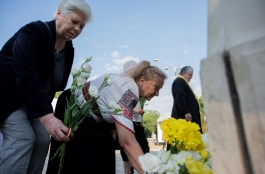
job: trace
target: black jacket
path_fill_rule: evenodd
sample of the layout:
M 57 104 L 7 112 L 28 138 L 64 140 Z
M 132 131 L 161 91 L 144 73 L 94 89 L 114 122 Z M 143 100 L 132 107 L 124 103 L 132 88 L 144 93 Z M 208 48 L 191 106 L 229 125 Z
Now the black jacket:
M 42 21 L 31 22 L 23 27 L 9 39 L 0 51 L 0 108 L 1 112 L 0 117 L 0 123 L 4 121 L 9 115 L 23 105 L 25 106 L 28 118 L 29 119 L 33 119 L 53 112 L 51 104 L 53 98 L 48 98 L 44 89 L 44 85 L 48 79 L 53 74 L 54 64 L 54 46 L 56 37 L 55 20 L 47 22 L 51 32 L 51 35 L 46 25 Z M 72 45 L 72 41 L 68 41 L 65 48 L 66 52 L 65 70 L 64 74 L 63 83 L 59 90 L 63 90 L 66 86 L 73 62 L 74 54 L 74 49 Z
M 192 122 L 194 122 L 198 124 L 201 129 L 201 122 L 200 117 L 199 106 L 194 94 L 189 86 L 185 81 L 185 80 L 179 77 L 175 79 L 172 85 L 173 106 L 172 111 L 172 117 L 179 119 L 180 118 L 185 119 L 185 114 L 190 113 L 192 116 Z

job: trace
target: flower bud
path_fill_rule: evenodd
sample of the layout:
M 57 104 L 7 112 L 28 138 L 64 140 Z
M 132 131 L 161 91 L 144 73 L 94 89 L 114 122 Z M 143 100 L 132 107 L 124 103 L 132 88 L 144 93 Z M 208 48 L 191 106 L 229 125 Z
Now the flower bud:
M 119 111 L 118 110 L 117 115 L 123 115 L 124 112 L 123 111 Z
M 77 74 L 78 70 L 76 68 L 72 68 L 71 72 L 72 76 L 75 76 Z
M 169 159 L 171 154 L 171 150 L 168 151 L 162 155 L 161 162 L 161 163 L 166 164 L 167 163 Z
M 81 77 L 86 78 L 86 79 L 90 77 L 90 73 L 82 72 L 80 74 Z
M 158 151 L 157 156 L 161 159 L 163 155 L 166 151 L 164 149 L 160 149 L 162 150 Z
M 87 62 L 91 61 L 92 57 L 93 56 L 91 56 L 87 58 L 85 62 Z
M 108 79 L 110 75 L 108 74 L 106 74 L 104 80 L 107 80 Z
M 94 97 L 97 97 L 98 93 L 98 90 L 96 86 L 90 85 L 89 90 L 88 90 L 90 95 Z
M 90 73 L 91 73 L 92 68 L 90 64 L 88 63 L 84 63 L 82 66 L 82 68 L 83 72 Z
M 79 84 L 83 83 L 85 80 L 86 79 L 80 76 L 79 75 L 76 79 L 76 82 Z

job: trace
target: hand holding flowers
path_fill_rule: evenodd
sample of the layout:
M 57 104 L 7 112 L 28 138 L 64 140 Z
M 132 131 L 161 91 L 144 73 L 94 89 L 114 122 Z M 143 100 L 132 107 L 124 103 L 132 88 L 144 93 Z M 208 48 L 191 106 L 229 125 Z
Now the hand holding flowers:
M 66 107 L 64 115 L 64 123 L 68 128 L 69 126 L 69 131 L 67 135 L 67 137 L 69 136 L 70 132 L 74 132 L 78 129 L 79 123 L 80 125 L 85 118 L 90 116 L 89 113 L 91 112 L 93 103 L 97 100 L 99 96 L 98 94 L 102 89 L 108 85 L 110 85 L 110 81 L 108 81 L 109 75 L 106 75 L 99 89 L 92 85 L 89 87 L 87 95 L 89 95 L 90 96 L 88 101 L 85 101 L 82 92 L 82 89 L 85 85 L 87 80 L 90 76 L 90 75 L 92 68 L 89 64 L 88 62 L 90 62 L 92 58 L 93 57 L 88 57 L 85 61 L 81 66 L 82 67 L 78 70 L 74 68 L 71 73 L 73 77 L 73 81 L 70 90 L 71 90 L 71 94 L 69 99 L 66 103 Z M 62 169 L 64 164 L 64 160 L 66 144 L 65 141 L 58 149 L 52 158 L 52 159 L 56 156 L 60 157 L 60 162 L 58 174 Z

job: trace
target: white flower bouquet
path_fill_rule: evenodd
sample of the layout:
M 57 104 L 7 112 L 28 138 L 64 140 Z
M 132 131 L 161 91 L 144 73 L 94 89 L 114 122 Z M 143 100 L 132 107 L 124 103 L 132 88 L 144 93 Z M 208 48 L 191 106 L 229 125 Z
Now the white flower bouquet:
M 152 155 L 148 153 L 144 155 L 139 157 L 139 161 L 141 164 L 143 169 L 146 173 L 159 174 L 212 174 L 212 167 L 211 160 L 208 149 L 207 133 L 201 135 L 199 131 L 199 127 L 196 123 L 188 122 L 186 120 L 182 119 L 169 118 L 161 124 L 161 128 L 163 132 L 163 136 L 166 141 L 171 144 L 171 149 L 167 151 L 163 150 L 163 149 L 158 152 L 157 155 Z
M 85 85 L 87 80 L 90 76 L 90 75 L 92 68 L 88 62 L 90 62 L 92 58 L 93 57 L 88 57 L 85 61 L 81 66 L 82 67 L 78 70 L 74 68 L 72 69 L 71 73 L 73 77 L 73 81 L 70 89 L 71 91 L 70 99 L 66 101 L 68 102 L 67 103 L 64 115 L 64 123 L 69 129 L 67 136 L 68 137 L 69 136 L 71 132 L 75 132 L 78 128 L 78 127 L 86 117 L 89 117 L 91 112 L 93 103 L 98 99 L 99 95 L 98 96 L 99 91 L 106 87 L 106 86 L 111 84 L 109 80 L 108 81 L 109 75 L 106 75 L 99 89 L 97 89 L 97 87 L 91 85 L 89 88 L 87 96 L 88 95 L 90 95 L 90 99 L 87 101 L 84 100 L 84 97 L 82 93 L 82 89 Z M 60 162 L 58 174 L 62 169 L 64 164 L 64 160 L 66 144 L 65 141 L 58 149 L 52 158 L 52 159 L 57 156 L 60 158 Z

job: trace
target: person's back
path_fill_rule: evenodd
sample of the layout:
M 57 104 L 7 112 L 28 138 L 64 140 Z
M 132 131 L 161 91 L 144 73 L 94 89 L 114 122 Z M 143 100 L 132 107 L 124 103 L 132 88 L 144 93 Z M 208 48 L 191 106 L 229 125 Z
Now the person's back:
M 195 95 L 192 89 L 189 84 L 189 83 L 192 78 L 193 72 L 193 68 L 189 66 L 186 66 L 181 69 L 180 74 L 174 81 L 172 85 L 171 91 L 172 91 L 173 102 L 172 113 L 171 112 L 172 117 L 176 118 L 177 119 L 186 119 L 187 121 L 191 121 L 197 123 L 201 128 L 201 124 L 200 111 L 199 104 Z
M 22 27 L 6 42 L 0 52 L 0 107 L 1 111 L 0 118 L 0 131 L 4 138 L 3 142 L 0 149 L 0 173 L 41 173 L 43 168 L 49 147 L 51 137 L 58 141 L 68 142 L 70 139 L 66 136 L 69 129 L 63 122 L 54 116 L 53 110 L 51 102 L 55 95 L 55 92 L 63 90 L 66 86 L 71 70 L 74 57 L 74 49 L 72 45 L 72 40 L 78 37 L 85 25 L 91 17 L 91 11 L 89 5 L 83 0 L 60 0 L 53 20 L 44 22 L 40 21 L 35 21 L 27 24 Z M 77 22 L 72 22 L 73 16 Z M 77 26 L 84 26 L 78 29 Z

